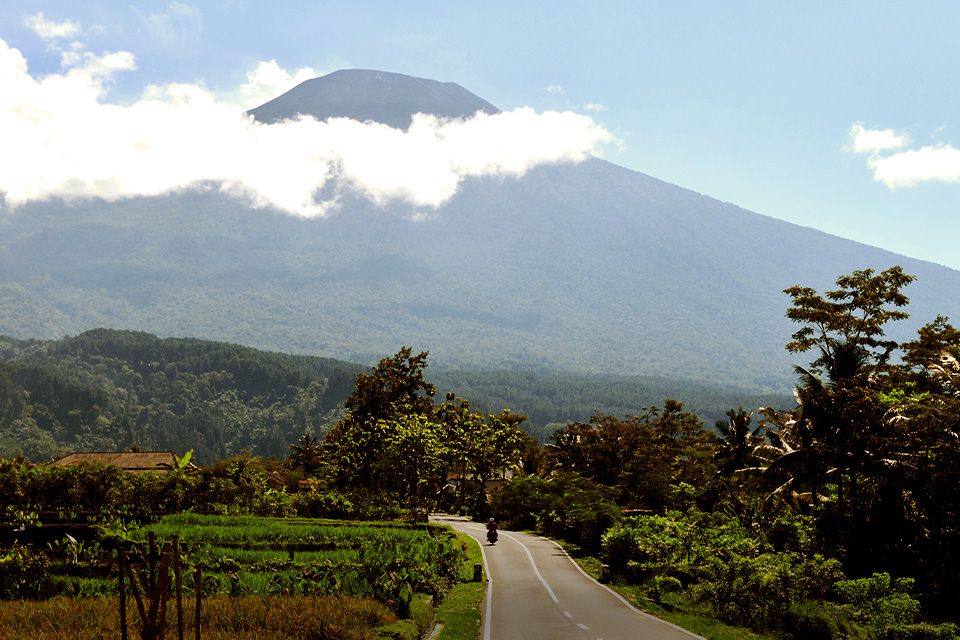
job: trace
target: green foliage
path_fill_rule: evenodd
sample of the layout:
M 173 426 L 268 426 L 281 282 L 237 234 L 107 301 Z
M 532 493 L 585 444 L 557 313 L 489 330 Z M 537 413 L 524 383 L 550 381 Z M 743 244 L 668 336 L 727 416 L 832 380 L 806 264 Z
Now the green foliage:
M 338 492 L 321 492 L 312 487 L 309 491 L 300 491 L 293 496 L 292 503 L 298 517 L 314 518 L 351 519 L 355 513 L 354 505 L 348 497 Z
M 913 588 L 915 581 L 909 578 L 892 579 L 888 573 L 874 573 L 871 577 L 858 579 L 840 581 L 834 586 L 842 601 L 855 607 L 857 620 L 861 624 L 873 630 L 878 636 L 886 629 L 893 627 L 900 627 L 914 623 L 920 610 L 920 602 L 910 596 L 909 591 Z
M 949 623 L 937 624 L 919 623 L 885 628 L 878 636 L 880 640 L 955 640 L 958 636 L 958 630 L 956 625 Z
M 348 393 L 339 382 L 358 366 L 331 360 L 264 352 L 235 345 L 188 339 L 161 339 L 145 333 L 99 329 L 61 340 L 24 343 L 0 362 L 0 457 L 12 458 L 20 452 L 28 459 L 40 462 L 71 451 L 120 451 L 137 444 L 141 449 L 195 451 L 198 461 L 207 463 L 248 450 L 264 456 L 286 456 L 289 444 L 304 432 L 323 433 L 343 414 L 340 405 Z
M 264 515 L 289 515 L 295 513 L 291 494 L 270 488 L 265 468 L 259 459 L 237 456 L 210 467 L 203 467 L 193 475 L 151 472 L 132 474 L 123 471 L 117 467 L 83 463 L 66 467 L 44 467 L 9 461 L 0 461 L 0 490 L 6 491 L 6 517 L 15 522 L 29 524 L 26 520 L 28 514 L 42 511 L 65 514 L 73 512 L 102 523 L 118 516 L 146 515 L 187 510 L 254 513 Z
M 682 403 L 667 398 L 662 411 L 657 407 L 647 408 L 642 416 L 630 416 L 622 420 L 609 416 L 595 415 L 588 424 L 580 423 L 570 424 L 555 435 L 556 445 L 551 451 L 552 462 L 557 468 L 578 473 L 603 485 L 616 488 L 620 495 L 620 505 L 661 511 L 670 507 L 675 494 L 671 485 L 687 482 L 702 486 L 706 477 L 713 476 L 708 462 L 712 454 L 713 435 L 704 432 L 702 422 L 693 414 L 683 409 Z
M 178 514 L 163 518 L 158 524 L 150 527 L 159 540 L 168 540 L 174 533 L 196 550 L 187 562 L 200 561 L 219 579 L 219 590 L 229 594 L 264 593 L 318 596 L 340 594 L 371 598 L 390 603 L 403 615 L 413 593 L 424 593 L 440 598 L 457 580 L 465 552 L 463 546 L 448 529 L 429 525 L 399 526 L 392 523 L 347 525 L 331 521 L 267 518 L 248 516 L 204 516 L 197 514 Z M 142 544 L 148 530 L 143 529 L 131 537 Z M 284 555 L 295 548 L 298 560 L 286 560 Z M 311 552 L 324 552 L 319 558 Z
M 0 556 L 0 599 L 12 599 L 39 598 L 49 596 L 52 591 L 52 584 L 49 572 L 49 562 L 44 554 L 15 544 L 12 549 Z
M 830 594 L 824 592 L 823 576 L 833 574 L 836 578 L 842 575 L 837 562 L 817 557 L 806 559 L 793 554 L 764 553 L 756 556 L 741 556 L 732 558 L 729 562 L 712 562 L 710 577 L 697 587 L 698 594 L 708 602 L 719 619 L 729 623 L 761 630 L 771 630 L 780 628 L 792 606 L 801 601 L 822 599 Z
M 621 519 L 620 511 L 613 501 L 614 492 L 588 479 L 570 473 L 547 482 L 535 478 L 519 479 L 496 491 L 491 498 L 491 506 L 499 521 L 508 527 L 517 528 L 535 521 L 536 528 L 547 535 L 562 538 L 588 550 L 598 550 L 604 532 Z
M 832 640 L 839 636 L 841 625 L 837 618 L 837 610 L 820 600 L 803 600 L 791 604 L 783 620 L 783 630 L 787 638 L 795 640 Z

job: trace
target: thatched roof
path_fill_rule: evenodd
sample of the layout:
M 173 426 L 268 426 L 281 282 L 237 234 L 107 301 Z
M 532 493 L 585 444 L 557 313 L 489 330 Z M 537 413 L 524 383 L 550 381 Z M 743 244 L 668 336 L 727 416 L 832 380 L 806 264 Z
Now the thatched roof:
M 47 466 L 58 466 L 62 467 L 85 462 L 91 464 L 114 465 L 128 472 L 139 473 L 150 471 L 165 473 L 176 467 L 180 458 L 173 451 L 154 451 L 150 452 L 95 452 L 73 453 L 58 458 L 50 462 Z M 197 467 L 190 462 L 186 468 L 193 471 Z

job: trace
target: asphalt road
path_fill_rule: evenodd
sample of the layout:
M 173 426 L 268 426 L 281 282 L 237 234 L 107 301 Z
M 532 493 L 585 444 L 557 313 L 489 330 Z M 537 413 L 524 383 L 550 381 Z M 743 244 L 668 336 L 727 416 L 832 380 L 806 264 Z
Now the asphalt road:
M 483 609 L 483 640 L 693 640 L 700 637 L 638 610 L 613 591 L 587 575 L 558 545 L 542 537 L 524 533 L 501 530 L 497 545 L 487 544 L 485 526 L 455 516 L 433 515 L 430 520 L 449 525 L 458 531 L 468 534 L 480 543 L 488 578 L 488 586 Z

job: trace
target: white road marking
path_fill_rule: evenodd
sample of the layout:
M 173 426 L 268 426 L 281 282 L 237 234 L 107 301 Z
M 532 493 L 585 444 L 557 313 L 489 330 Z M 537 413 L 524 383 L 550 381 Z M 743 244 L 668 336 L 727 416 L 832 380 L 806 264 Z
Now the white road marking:
M 492 598 L 493 580 L 490 572 L 486 571 L 488 584 L 486 599 L 486 611 L 484 629 L 484 640 L 490 640 L 491 636 L 492 602 Z M 480 549 L 484 567 L 489 567 L 485 554 L 483 542 L 478 538 L 469 533 L 467 534 L 477 542 Z
M 559 603 L 559 601 L 552 589 L 540 573 L 529 549 L 520 541 L 516 538 L 508 534 L 503 533 L 504 536 L 513 541 L 522 547 L 528 556 L 534 572 L 538 578 L 545 587 L 555 603 Z
M 599 586 L 606 590 L 619 600 L 630 609 L 636 613 L 646 618 L 659 622 L 700 640 L 706 640 L 702 637 L 678 626 L 663 620 L 643 611 L 639 610 L 617 592 L 605 585 L 599 582 L 592 576 L 585 571 L 567 552 L 563 547 L 556 542 L 547 538 L 543 538 L 550 542 L 559 549 L 576 568 L 582 574 Z

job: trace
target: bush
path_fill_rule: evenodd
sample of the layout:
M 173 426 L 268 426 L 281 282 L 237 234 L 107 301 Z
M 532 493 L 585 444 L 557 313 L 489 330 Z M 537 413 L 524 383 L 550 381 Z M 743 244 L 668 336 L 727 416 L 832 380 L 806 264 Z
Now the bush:
M 879 634 L 879 640 L 955 640 L 957 637 L 957 626 L 948 623 L 939 625 L 934 625 L 926 623 L 920 623 L 893 627 L 889 627 Z
M 313 490 L 296 493 L 293 499 L 293 506 L 296 511 L 297 516 L 313 518 L 349 519 L 354 515 L 354 506 L 346 496 L 335 492 L 323 493 Z
M 628 565 L 631 561 L 635 562 L 641 556 L 641 548 L 633 528 L 625 524 L 620 524 L 610 529 L 601 536 L 602 561 L 609 565 L 612 573 L 621 575 L 626 573 Z
M 914 580 L 905 578 L 894 580 L 886 573 L 875 573 L 869 578 L 838 581 L 835 586 L 836 591 L 845 603 L 852 605 L 858 622 L 872 629 L 878 638 L 890 628 L 907 626 L 915 622 L 920 609 L 920 603 L 907 593 L 913 586 Z
M 49 573 L 49 563 L 45 555 L 14 544 L 13 548 L 0 558 L 0 598 L 9 599 L 41 598 L 49 596 L 52 592 L 52 582 Z
M 791 605 L 783 621 L 783 630 L 788 638 L 799 640 L 833 640 L 838 634 L 840 626 L 835 618 L 834 612 L 823 602 L 818 600 L 804 600 Z
M 680 580 L 672 576 L 659 575 L 654 577 L 650 582 L 648 592 L 650 598 L 657 601 L 662 599 L 663 594 L 673 593 L 677 593 L 683 590 L 683 585 Z

